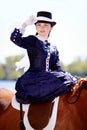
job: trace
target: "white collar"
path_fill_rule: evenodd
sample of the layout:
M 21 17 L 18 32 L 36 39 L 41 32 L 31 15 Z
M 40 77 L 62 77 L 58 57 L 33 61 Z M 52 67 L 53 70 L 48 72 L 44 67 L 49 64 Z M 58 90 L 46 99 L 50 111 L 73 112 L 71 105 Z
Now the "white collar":
M 48 41 L 48 39 L 46 39 L 40 36 L 41 35 L 36 35 L 37 38 L 45 43 L 45 41 Z

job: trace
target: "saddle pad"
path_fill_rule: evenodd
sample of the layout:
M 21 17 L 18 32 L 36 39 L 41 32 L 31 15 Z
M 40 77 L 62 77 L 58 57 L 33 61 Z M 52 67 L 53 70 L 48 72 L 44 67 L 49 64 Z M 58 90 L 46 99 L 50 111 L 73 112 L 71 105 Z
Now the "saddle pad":
M 41 130 L 54 130 L 56 122 L 57 115 L 58 109 L 59 97 L 58 97 L 56 98 L 55 98 L 52 112 L 51 116 L 48 123 L 46 127 Z M 27 117 L 29 110 L 27 109 L 25 114 L 24 115 L 24 122 L 26 129 L 27 130 L 35 130 L 33 129 L 35 128 L 31 127 L 30 122 L 29 122 Z M 39 119 L 39 123 L 40 125 L 40 121 Z M 37 111 L 36 110 L 36 112 L 37 112 Z M 36 118 L 36 120 L 37 120 L 37 119 Z M 37 124 L 36 123 L 36 125 L 37 125 Z M 39 130 L 39 129 L 38 128 L 38 130 Z
M 52 108 L 53 106 L 52 112 L 51 110 L 50 108 L 50 113 L 51 111 L 52 113 L 51 115 L 48 111 L 50 117 L 48 118 L 50 118 L 49 121 L 50 122 L 46 121 L 44 122 L 48 122 L 47 126 L 41 130 L 54 130 L 55 125 L 57 116 L 58 107 L 59 97 L 55 98 L 56 99 L 52 102 Z M 30 114 L 29 112 L 30 110 L 30 104 L 25 104 L 27 105 L 23 104 L 23 111 L 25 112 L 23 120 L 24 120 L 24 124 L 26 128 L 26 130 L 34 130 L 33 125 L 33 123 L 29 124 L 31 123 L 29 121 L 30 117 L 28 116 L 28 112 Z M 15 96 L 14 96 L 11 103 L 12 107 L 18 110 L 20 110 L 20 105 L 16 100 Z M 37 119 L 33 119 L 35 120 L 39 119 L 35 117 Z M 40 123 L 40 120 L 37 121 Z M 49 106 L 51 107 L 50 105 L 46 105 Z M 37 111 L 34 112 L 37 113 Z M 27 118 L 29 117 L 29 119 Z M 30 125 L 32 124 L 32 126 Z M 40 127 L 42 127 L 41 125 Z M 32 106 L 31 107 L 32 109 Z M 39 110 L 40 112 L 40 109 Z

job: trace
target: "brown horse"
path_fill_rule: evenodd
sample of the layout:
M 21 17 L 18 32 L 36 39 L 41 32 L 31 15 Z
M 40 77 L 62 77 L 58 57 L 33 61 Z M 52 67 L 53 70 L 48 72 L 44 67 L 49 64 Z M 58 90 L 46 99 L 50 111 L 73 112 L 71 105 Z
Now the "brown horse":
M 87 96 L 87 79 L 84 79 L 80 80 L 81 89 L 77 91 L 77 92 L 74 96 L 70 96 L 69 92 L 59 97 L 59 101 L 58 105 L 57 116 L 56 122 L 54 130 L 87 130 L 87 100 L 86 102 Z M 1 90 L 0 88 L 0 130 L 20 130 L 20 124 L 19 126 L 20 120 L 20 115 L 19 110 L 14 109 L 11 105 L 11 103 L 12 99 L 15 94 L 16 93 L 12 91 L 7 89 L 2 88 Z M 28 118 L 30 121 L 35 130 L 44 130 L 42 127 L 45 122 L 45 124 L 49 121 L 49 117 L 51 117 L 52 110 L 53 108 L 54 102 L 50 101 L 48 101 L 44 103 L 30 105 L 30 112 L 28 112 Z M 24 115 L 24 111 L 22 114 Z

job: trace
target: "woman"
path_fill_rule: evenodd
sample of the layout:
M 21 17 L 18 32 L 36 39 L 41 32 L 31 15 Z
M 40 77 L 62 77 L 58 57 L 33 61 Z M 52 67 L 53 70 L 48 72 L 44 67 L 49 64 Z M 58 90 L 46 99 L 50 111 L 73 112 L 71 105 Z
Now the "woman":
M 19 102 L 28 103 L 33 103 L 45 101 L 56 97 L 61 95 L 69 91 L 74 85 L 77 81 L 75 78 L 66 72 L 61 68 L 59 57 L 59 53 L 56 47 L 52 45 L 48 42 L 48 39 L 50 35 L 52 29 L 56 23 L 56 22 L 52 20 L 52 14 L 49 12 L 43 11 L 39 11 L 36 18 L 32 17 L 32 16 L 22 24 L 22 28 L 20 29 L 15 28 L 10 37 L 11 41 L 15 43 L 17 45 L 27 50 L 27 52 L 30 62 L 30 66 L 28 70 L 20 77 L 18 79 L 16 85 L 16 97 Z M 36 35 L 30 35 L 26 37 L 23 37 L 23 34 L 26 27 L 34 22 L 36 30 Z M 75 92 L 75 88 L 73 87 L 74 92 Z

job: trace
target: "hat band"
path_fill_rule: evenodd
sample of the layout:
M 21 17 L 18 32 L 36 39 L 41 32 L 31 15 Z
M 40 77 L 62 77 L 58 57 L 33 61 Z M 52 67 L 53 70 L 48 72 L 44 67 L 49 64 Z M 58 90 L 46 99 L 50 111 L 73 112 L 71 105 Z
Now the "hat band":
M 39 16 L 36 18 L 38 22 L 39 20 L 42 21 L 53 22 L 50 18 L 42 17 L 43 16 Z

